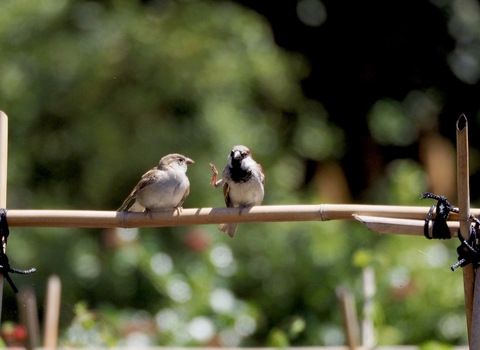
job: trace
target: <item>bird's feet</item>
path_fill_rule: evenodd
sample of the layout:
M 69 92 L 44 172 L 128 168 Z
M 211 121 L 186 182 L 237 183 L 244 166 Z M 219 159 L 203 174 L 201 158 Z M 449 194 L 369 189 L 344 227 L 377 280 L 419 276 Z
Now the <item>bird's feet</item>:
M 239 215 L 242 215 L 243 210 L 246 208 L 250 208 L 251 206 L 252 205 L 244 204 L 242 205 L 240 205 L 239 208 Z
M 174 209 L 177 213 L 179 217 L 180 215 L 183 211 L 183 207 L 181 206 L 176 206 L 178 207 L 174 207 Z

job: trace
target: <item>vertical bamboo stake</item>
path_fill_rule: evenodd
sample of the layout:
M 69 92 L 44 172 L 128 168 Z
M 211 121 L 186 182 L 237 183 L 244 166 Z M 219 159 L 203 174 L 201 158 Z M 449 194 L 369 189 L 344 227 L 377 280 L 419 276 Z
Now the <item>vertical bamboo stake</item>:
M 46 304 L 44 324 L 44 349 L 56 349 L 58 340 L 58 330 L 60 309 L 61 291 L 61 282 L 59 276 L 51 276 L 48 281 L 46 297 Z
M 38 316 L 36 296 L 32 288 L 29 287 L 18 294 L 17 298 L 20 311 L 20 317 L 22 321 L 22 324 L 26 327 L 28 336 L 26 346 L 27 350 L 31 350 L 35 349 L 39 346 L 40 342 L 39 321 Z
M 470 236 L 470 205 L 469 182 L 469 159 L 468 136 L 468 122 L 466 117 L 463 113 L 457 121 L 456 127 L 457 141 L 457 183 L 460 232 L 463 239 L 468 240 Z M 472 335 L 473 297 L 475 278 L 473 264 L 468 264 L 463 269 L 464 290 L 466 313 L 468 337 L 471 350 L 472 348 Z
M 347 340 L 348 350 L 356 350 L 358 345 L 358 320 L 357 322 L 355 303 L 354 297 L 351 292 L 344 287 L 338 287 L 336 293 L 338 298 L 341 304 L 344 323 L 345 332 Z
M 8 149 L 8 117 L 4 112 L 0 111 L 0 208 L 6 208 L 7 182 L 7 171 Z M 3 274 L 0 274 L 0 322 L 1 320 L 2 309 L 3 299 L 3 284 L 4 278 Z M 2 247 L 4 254 L 6 249 L 6 242 L 2 241 Z
M 471 349 L 480 349 L 480 269 L 477 269 L 475 274 L 474 293 L 473 309 L 472 316 Z
M 364 299 L 363 304 L 362 336 L 362 344 L 365 350 L 370 350 L 374 349 L 375 345 L 375 337 L 373 317 L 374 309 L 374 297 L 376 290 L 374 269 L 370 266 L 364 268 L 362 272 L 363 286 L 363 295 Z

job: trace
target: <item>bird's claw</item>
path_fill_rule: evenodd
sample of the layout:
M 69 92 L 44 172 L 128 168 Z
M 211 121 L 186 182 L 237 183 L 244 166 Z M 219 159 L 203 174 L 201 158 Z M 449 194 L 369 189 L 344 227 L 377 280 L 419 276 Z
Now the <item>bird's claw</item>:
M 217 178 L 218 174 L 218 170 L 216 168 L 214 164 L 210 163 L 209 164 L 213 173 L 212 176 L 210 184 L 214 187 L 216 187 Z
M 239 206 L 239 215 L 242 215 L 243 210 L 244 210 L 249 207 L 250 207 L 250 205 L 244 204 L 243 204 Z
M 179 217 L 180 215 L 183 211 L 183 207 L 181 206 L 177 206 L 179 207 L 174 207 L 174 209 L 177 213 Z
M 152 211 L 150 209 L 146 208 L 144 209 L 144 213 L 150 217 L 151 220 L 152 218 Z

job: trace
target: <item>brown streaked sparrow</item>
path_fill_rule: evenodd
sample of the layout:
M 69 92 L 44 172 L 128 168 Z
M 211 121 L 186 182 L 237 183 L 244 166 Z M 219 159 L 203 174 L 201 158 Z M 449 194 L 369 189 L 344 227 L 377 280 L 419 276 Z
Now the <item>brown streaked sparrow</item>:
M 214 165 L 210 164 L 213 174 L 211 183 L 215 189 L 223 185 L 223 190 L 225 202 L 227 207 L 240 207 L 241 209 L 261 204 L 264 196 L 264 189 L 265 177 L 263 169 L 260 164 L 256 163 L 252 157 L 250 150 L 246 146 L 239 145 L 233 147 L 228 159 L 228 164 L 224 169 L 222 175 L 223 178 L 217 181 L 218 172 Z M 230 237 L 234 237 L 237 225 L 237 223 L 220 224 L 218 228 L 221 232 L 226 232 Z
M 191 159 L 179 154 L 169 154 L 160 159 L 158 166 L 150 170 L 144 174 L 139 182 L 117 211 L 124 211 L 131 200 L 136 199 L 135 203 L 127 211 L 138 212 L 162 211 L 174 209 L 179 212 L 182 210 L 182 206 L 190 191 L 190 185 L 189 180 L 186 174 L 187 170 L 187 166 L 195 162 Z

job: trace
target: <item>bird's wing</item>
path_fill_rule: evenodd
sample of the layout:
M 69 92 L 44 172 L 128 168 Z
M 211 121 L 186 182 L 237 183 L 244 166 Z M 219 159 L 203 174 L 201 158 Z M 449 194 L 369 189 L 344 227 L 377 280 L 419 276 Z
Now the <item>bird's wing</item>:
M 157 181 L 157 176 L 155 176 L 157 172 L 160 172 L 156 167 L 154 168 L 153 168 L 143 175 L 141 179 L 137 185 L 134 190 L 135 194 L 152 183 L 156 181 Z
M 260 169 L 261 174 L 262 184 L 265 185 L 265 174 L 263 168 L 259 163 L 258 165 Z
M 158 171 L 157 168 L 153 168 L 143 175 L 141 179 L 137 185 L 135 187 L 130 194 L 125 200 L 117 211 L 124 211 L 127 207 L 129 203 L 132 199 L 136 198 L 138 192 L 153 182 L 154 182 L 154 178 L 155 177 L 151 176 L 153 172 Z
M 228 207 L 232 207 L 234 206 L 231 200 L 230 195 L 230 189 L 227 182 L 225 182 L 223 188 L 223 192 L 226 206 Z
M 130 212 L 142 212 L 146 210 L 146 208 L 142 206 L 137 202 L 139 201 L 135 201 L 132 206 L 127 210 Z
M 134 188 L 134 189 L 130 194 L 124 201 L 120 207 L 120 208 L 117 209 L 118 212 L 123 211 L 126 209 L 131 200 L 135 198 L 136 196 L 136 188 Z
M 180 201 L 177 205 L 177 207 L 182 207 L 184 202 L 188 196 L 190 192 L 190 185 L 186 190 L 181 200 Z

